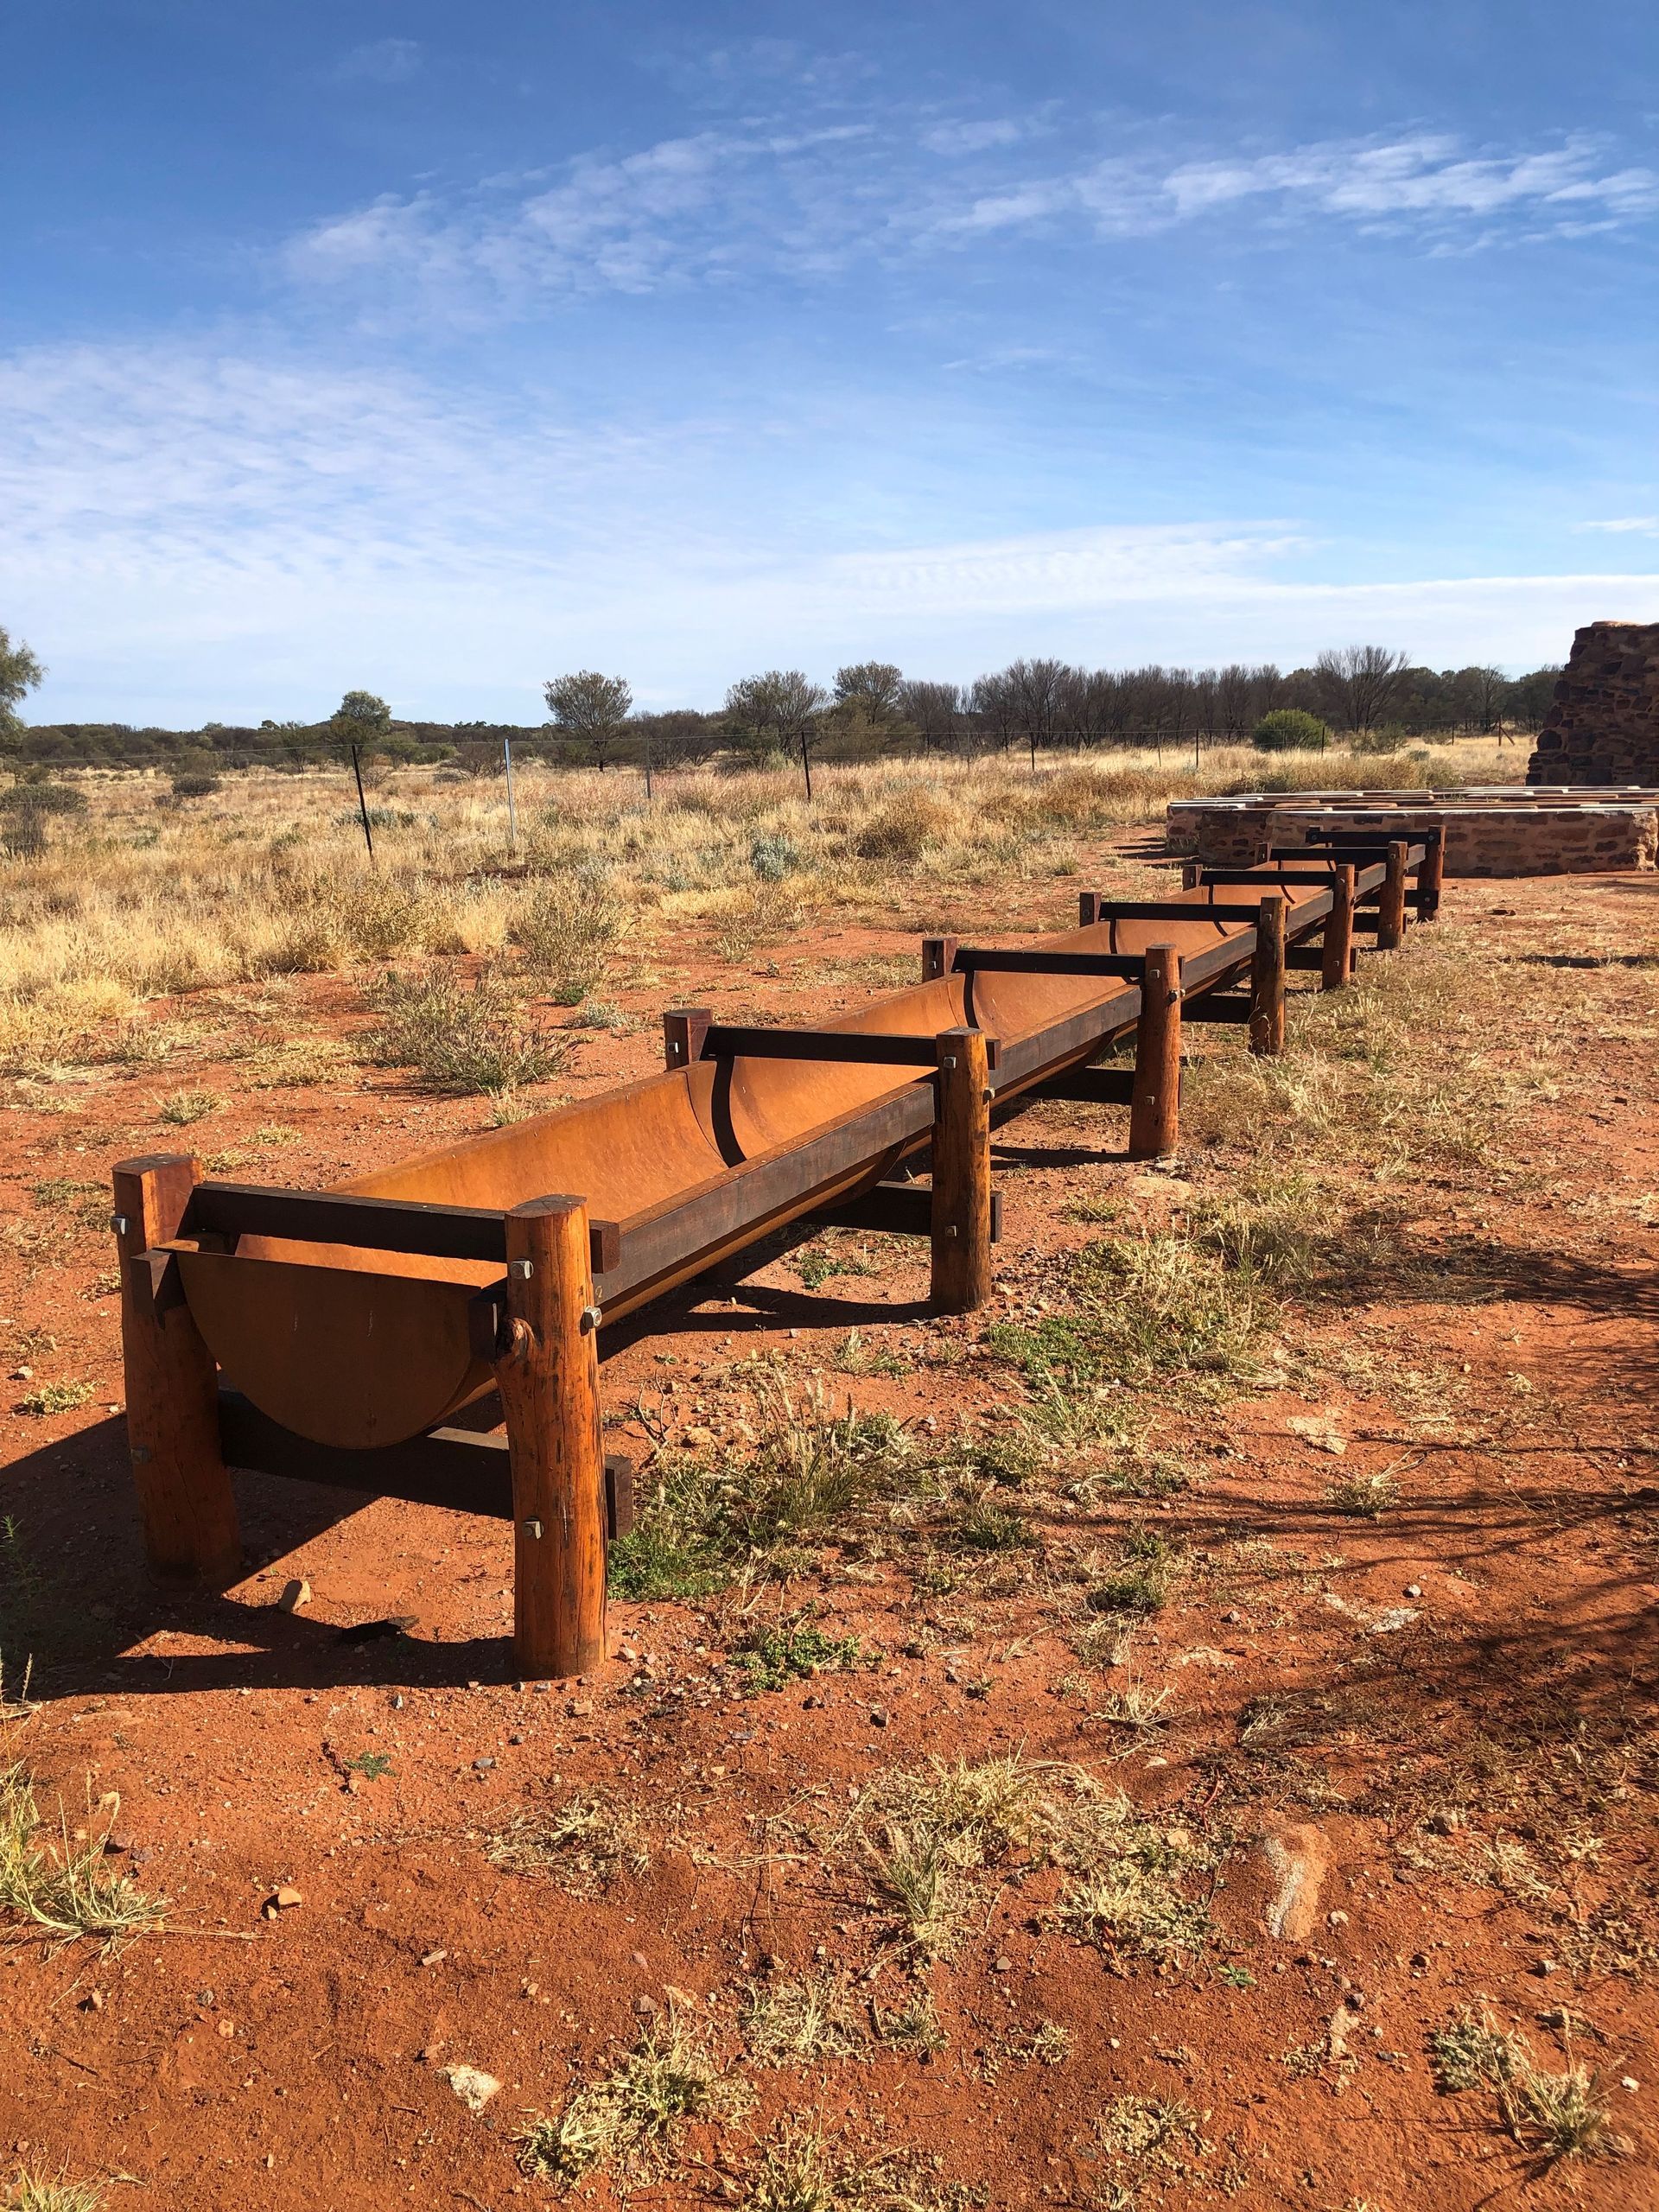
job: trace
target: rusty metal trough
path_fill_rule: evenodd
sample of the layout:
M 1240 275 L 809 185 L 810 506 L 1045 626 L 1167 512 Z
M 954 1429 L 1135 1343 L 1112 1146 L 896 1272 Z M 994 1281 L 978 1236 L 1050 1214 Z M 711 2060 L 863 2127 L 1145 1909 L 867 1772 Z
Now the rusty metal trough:
M 968 1311 L 988 1296 L 994 1219 L 989 1127 L 1046 1096 L 1129 1107 L 1131 1156 L 1154 1157 L 1175 1146 L 1181 1018 L 1247 1022 L 1254 1051 L 1281 1048 L 1286 968 L 1317 968 L 1325 988 L 1350 981 L 1357 928 L 1397 945 L 1409 904 L 1425 918 L 1438 906 L 1440 852 L 1434 840 L 1383 847 L 1348 839 L 1239 869 L 1188 869 L 1179 896 L 1116 903 L 1084 893 L 1077 929 L 1010 950 L 926 940 L 919 982 L 816 1030 L 731 1027 L 696 1009 L 665 1014 L 663 1073 L 321 1193 L 205 1179 L 188 1156 L 131 1160 L 115 1170 L 130 1441 L 148 1553 L 158 1571 L 226 1581 L 240 1571 L 231 1465 L 512 1517 L 516 1527 L 515 1659 L 524 1673 L 574 1674 L 604 1655 L 604 1543 L 627 1510 L 627 1469 L 602 1457 L 597 1358 L 601 1330 L 790 1224 L 835 1218 L 931 1237 L 935 1306 Z M 1133 1037 L 1135 1063 L 1097 1064 Z

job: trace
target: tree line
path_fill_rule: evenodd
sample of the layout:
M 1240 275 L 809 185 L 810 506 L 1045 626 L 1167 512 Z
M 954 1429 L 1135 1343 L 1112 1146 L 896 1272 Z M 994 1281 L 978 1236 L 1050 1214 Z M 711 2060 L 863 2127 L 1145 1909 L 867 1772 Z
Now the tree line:
M 1436 671 L 1384 646 L 1357 645 L 1322 653 L 1313 665 L 1287 671 L 1272 664 L 1089 669 L 1053 658 L 1022 658 L 966 684 L 907 677 L 897 664 L 875 660 L 842 666 L 827 685 L 797 670 L 769 670 L 732 683 L 720 709 L 638 711 L 626 678 L 581 670 L 547 681 L 543 723 L 437 722 L 394 717 L 385 702 L 363 690 L 348 692 L 334 713 L 315 722 L 264 721 L 257 728 L 209 722 L 192 731 L 114 723 L 25 724 L 16 709 L 44 672 L 28 647 L 0 632 L 0 760 L 19 772 L 64 766 L 156 766 L 183 780 L 257 764 L 302 770 L 351 753 L 365 761 L 419 763 L 486 774 L 502 767 L 505 750 L 568 766 L 643 767 L 646 774 L 722 761 L 741 766 L 794 759 L 810 782 L 812 764 L 909 754 L 971 755 L 1021 748 L 1034 760 L 1044 750 L 1147 747 L 1179 753 L 1248 742 L 1274 718 L 1281 733 L 1319 729 L 1363 750 L 1383 751 L 1410 739 L 1535 731 L 1548 709 L 1560 670 L 1549 666 L 1512 679 L 1491 665 Z

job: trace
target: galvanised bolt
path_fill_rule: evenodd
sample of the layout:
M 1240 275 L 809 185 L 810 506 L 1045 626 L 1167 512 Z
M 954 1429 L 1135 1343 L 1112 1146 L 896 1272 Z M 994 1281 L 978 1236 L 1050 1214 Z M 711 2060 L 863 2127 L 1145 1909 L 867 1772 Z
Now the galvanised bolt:
M 518 1280 L 527 1281 L 534 1274 L 534 1262 L 527 1257 L 510 1261 L 508 1267 L 509 1274 Z
M 598 1306 L 588 1306 L 582 1308 L 579 1319 L 579 1327 L 582 1333 L 591 1333 L 599 1327 L 602 1316 L 601 1310 Z

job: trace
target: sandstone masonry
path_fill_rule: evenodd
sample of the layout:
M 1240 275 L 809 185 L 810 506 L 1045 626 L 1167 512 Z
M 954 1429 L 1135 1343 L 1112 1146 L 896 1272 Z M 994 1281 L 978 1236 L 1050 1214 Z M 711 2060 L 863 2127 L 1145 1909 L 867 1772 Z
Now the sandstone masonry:
M 1567 664 L 1556 687 L 1554 702 L 1539 734 L 1527 774 L 1529 785 L 1602 785 L 1633 783 L 1659 785 L 1659 625 L 1599 620 L 1577 630 Z

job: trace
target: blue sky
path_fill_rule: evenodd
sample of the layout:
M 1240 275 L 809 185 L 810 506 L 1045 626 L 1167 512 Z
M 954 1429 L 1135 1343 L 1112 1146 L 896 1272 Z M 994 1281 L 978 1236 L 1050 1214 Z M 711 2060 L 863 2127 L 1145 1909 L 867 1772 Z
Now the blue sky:
M 175 722 L 318 715 L 363 684 L 408 715 L 539 720 L 541 681 L 574 665 L 626 674 L 643 704 L 709 703 L 754 668 L 890 657 L 914 675 L 966 678 L 1027 652 L 1099 664 L 1307 658 L 1323 645 L 1376 639 L 1436 664 L 1562 658 L 1575 624 L 1602 615 L 1659 620 L 1659 451 L 1652 254 L 1659 217 L 1659 17 L 1635 0 L 1192 0 L 802 6 L 359 0 L 0 0 L 9 96 L 0 158 L 0 620 L 50 664 L 31 716 Z

